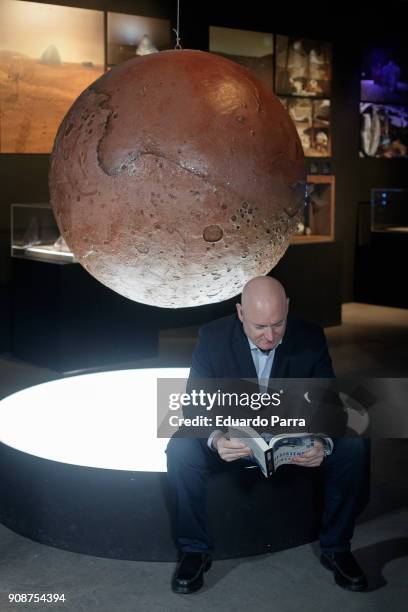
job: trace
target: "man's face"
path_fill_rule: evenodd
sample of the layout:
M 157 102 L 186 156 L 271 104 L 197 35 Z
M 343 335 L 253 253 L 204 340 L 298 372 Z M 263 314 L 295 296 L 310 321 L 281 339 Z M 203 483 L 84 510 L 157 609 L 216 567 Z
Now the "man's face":
M 288 309 L 288 298 L 284 301 L 277 304 L 271 304 L 266 307 L 261 308 L 249 307 L 244 310 L 241 304 L 237 304 L 237 310 L 238 316 L 243 325 L 244 332 L 251 341 L 261 350 L 268 351 L 276 347 L 280 342 L 285 332 Z

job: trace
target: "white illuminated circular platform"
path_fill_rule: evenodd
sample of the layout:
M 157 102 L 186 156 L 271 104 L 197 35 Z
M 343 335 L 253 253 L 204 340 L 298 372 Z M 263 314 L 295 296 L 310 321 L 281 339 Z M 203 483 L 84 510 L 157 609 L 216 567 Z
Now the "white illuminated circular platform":
M 171 561 L 177 558 L 172 529 L 172 502 L 167 480 L 165 450 L 169 439 L 157 438 L 157 380 L 168 378 L 187 379 L 188 368 L 156 369 L 123 370 L 79 375 L 42 384 L 22 390 L 0 401 L 0 521 L 15 532 L 45 544 L 81 553 L 114 558 L 150 561 Z M 259 469 L 240 469 L 234 473 L 222 471 L 210 479 L 208 495 L 208 523 L 216 543 L 215 558 L 228 558 L 260 554 L 309 542 L 316 537 L 319 505 L 311 494 L 314 485 L 295 469 L 284 478 L 279 474 L 268 480 L 259 475 Z M 302 518 L 293 502 L 294 496 L 302 501 Z
M 50 460 L 82 466 L 107 469 L 154 472 L 166 472 L 165 449 L 169 439 L 157 438 L 157 378 L 188 378 L 189 369 L 185 368 L 124 370 L 86 374 L 52 381 L 22 390 L 0 401 L 0 442 L 20 451 Z

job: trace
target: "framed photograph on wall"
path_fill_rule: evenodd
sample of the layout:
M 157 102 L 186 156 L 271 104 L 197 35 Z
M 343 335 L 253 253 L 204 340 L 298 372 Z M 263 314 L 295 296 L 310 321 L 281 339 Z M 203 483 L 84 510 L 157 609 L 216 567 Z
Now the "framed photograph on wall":
M 51 151 L 58 127 L 69 108 L 82 91 L 104 73 L 104 21 L 103 12 L 99 11 L 16 0 L 0 0 L 0 72 L 3 76 L 0 89 L 0 153 L 47 153 Z
M 330 100 L 324 99 L 313 100 L 309 98 L 284 97 L 280 96 L 278 97 L 287 110 L 294 123 L 300 138 L 303 148 L 305 156 L 310 157 L 331 157 L 331 152 L 330 106 Z
M 403 106 L 380 104 L 375 104 L 363 102 L 360 105 L 360 157 L 391 158 L 404 158 L 408 157 L 408 106 Z
M 281 35 L 276 35 L 276 42 L 275 92 L 279 95 L 290 95 L 310 97 L 329 97 L 331 92 L 331 43 Z
M 273 89 L 273 67 L 274 39 L 273 34 L 261 32 L 210 26 L 209 31 L 209 51 L 223 56 L 243 66 L 248 69 L 258 78 L 269 87 Z
M 170 49 L 171 45 L 171 28 L 170 21 L 166 19 L 153 18 L 119 13 L 108 12 L 107 17 L 107 67 L 116 65 L 133 57 L 138 56 L 145 55 L 163 50 Z
M 368 46 L 363 49 L 362 68 L 360 86 L 360 100 L 366 102 L 408 104 L 408 55 L 406 51 L 406 45 L 400 47 L 396 46 L 388 47 Z

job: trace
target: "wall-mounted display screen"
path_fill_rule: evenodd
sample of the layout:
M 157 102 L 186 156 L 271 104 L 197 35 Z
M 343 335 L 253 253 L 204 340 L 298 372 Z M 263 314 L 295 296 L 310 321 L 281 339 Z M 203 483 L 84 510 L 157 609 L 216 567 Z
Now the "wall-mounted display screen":
M 0 0 L 0 153 L 47 153 L 51 151 L 57 130 L 64 116 L 78 95 L 104 72 L 104 39 L 103 12 L 91 10 L 16 0 Z

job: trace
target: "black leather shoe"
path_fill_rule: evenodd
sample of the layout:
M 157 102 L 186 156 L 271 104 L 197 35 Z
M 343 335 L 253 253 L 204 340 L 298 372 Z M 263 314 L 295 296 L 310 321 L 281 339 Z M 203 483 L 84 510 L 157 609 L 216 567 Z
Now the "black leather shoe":
M 351 552 L 342 552 L 338 553 L 322 553 L 321 558 L 322 565 L 327 569 L 333 571 L 335 580 L 338 585 L 345 589 L 353 591 L 364 591 L 367 587 L 367 579 L 363 571 L 355 559 Z
M 212 562 L 210 555 L 206 553 L 194 552 L 183 552 L 173 576 L 171 585 L 173 592 L 177 593 L 186 594 L 194 592 L 200 589 L 203 585 L 203 574 L 210 569 Z

